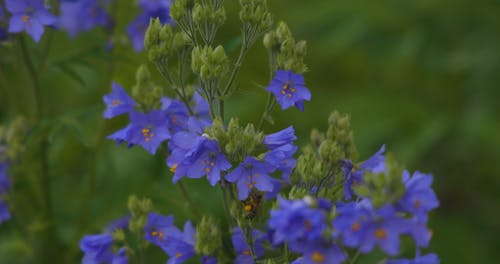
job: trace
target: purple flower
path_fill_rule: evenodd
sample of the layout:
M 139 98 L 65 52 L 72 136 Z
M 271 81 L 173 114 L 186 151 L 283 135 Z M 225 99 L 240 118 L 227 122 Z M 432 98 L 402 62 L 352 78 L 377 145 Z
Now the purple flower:
M 238 167 L 228 174 L 226 175 L 225 179 L 230 182 L 237 182 L 238 194 L 239 200 L 243 200 L 247 198 L 251 190 L 255 188 L 261 191 L 272 192 L 273 190 L 272 178 L 269 176 L 275 169 L 274 167 L 264 162 L 258 160 L 252 157 L 247 157 L 244 162 L 239 165 Z
M 244 264 L 253 264 L 253 258 L 251 254 L 251 250 L 250 247 L 246 241 L 245 237 L 242 231 L 239 227 L 235 227 L 232 231 L 232 243 L 236 253 L 238 253 L 234 263 Z M 264 249 L 262 244 L 265 240 L 264 233 L 256 229 L 252 229 L 252 240 L 254 252 L 256 257 L 259 258 L 264 255 Z
M 399 259 L 389 260 L 385 263 L 390 264 L 438 264 L 441 262 L 440 261 L 437 255 L 433 253 L 430 253 L 426 255 L 420 256 L 420 252 L 417 251 L 417 256 L 413 259 Z
M 164 112 L 160 110 L 153 110 L 147 113 L 142 113 L 134 111 L 130 113 L 131 126 L 127 132 L 127 142 L 136 145 L 141 145 L 145 149 L 152 154 L 154 154 L 162 142 L 170 138 L 170 134 L 168 128 L 168 121 Z
M 201 119 L 210 119 L 210 110 L 208 102 L 197 92 L 196 91 L 193 95 L 192 101 L 194 102 L 193 111 L 195 112 L 195 116 Z
M 11 217 L 10 213 L 8 209 L 8 207 L 6 203 L 0 199 L 0 224 L 7 220 L 9 220 Z
M 302 249 L 303 256 L 298 263 L 303 264 L 333 264 L 342 263 L 348 256 L 336 245 L 329 243 L 322 243 L 314 242 L 305 245 Z
M 187 129 L 189 114 L 186 106 L 180 100 L 172 99 L 164 96 L 161 100 L 162 105 L 161 109 L 165 111 L 167 115 L 169 121 L 169 130 L 172 135 L 177 132 L 182 131 Z
M 306 245 L 313 242 L 322 240 L 322 234 L 327 228 L 325 212 L 322 208 L 309 208 L 308 204 L 303 200 L 294 200 L 290 201 L 278 196 L 279 205 L 277 209 L 271 211 L 269 220 L 268 221 L 269 228 L 273 231 L 272 241 L 273 245 L 278 245 L 284 242 L 287 242 L 291 249 L 299 252 Z
M 126 249 L 124 248 L 120 248 L 116 254 L 114 254 L 112 259 L 111 264 L 128 264 L 128 259 L 126 253 Z
M 408 171 L 403 172 L 403 181 L 406 187 L 406 191 L 403 197 L 399 200 L 397 204 L 399 208 L 406 212 L 412 213 L 416 217 L 425 223 L 427 220 L 427 216 L 428 212 L 435 208 L 439 207 L 439 202 L 434 192 L 431 187 L 433 179 L 431 175 L 426 174 L 416 171 L 411 178 Z
M 126 229 L 128 228 L 131 216 L 129 215 L 122 217 L 115 220 L 110 223 L 106 226 L 105 231 L 107 233 L 111 233 L 118 229 Z
M 159 214 L 150 212 L 147 218 L 147 222 L 144 228 L 145 234 L 145 239 L 150 242 L 158 246 L 163 248 L 166 240 L 167 242 L 167 236 L 175 236 L 177 237 L 181 235 L 180 230 L 174 226 L 174 222 L 173 216 L 166 216 Z
M 145 33 L 149 25 L 151 18 L 159 18 L 162 25 L 166 23 L 170 23 L 171 19 L 169 15 L 169 11 L 170 1 L 166 0 L 141 0 L 140 4 L 144 11 L 132 22 L 127 26 L 127 32 L 132 41 L 132 45 L 135 51 L 141 51 L 144 47 L 144 39 Z
M 88 264 L 95 263 L 102 263 L 109 262 L 113 259 L 112 248 L 112 244 L 113 240 L 111 234 L 97 234 L 95 235 L 88 235 L 84 236 L 80 243 L 80 248 L 84 253 L 84 257 L 82 263 Z
M 266 90 L 274 94 L 277 101 L 281 106 L 283 110 L 288 108 L 292 106 L 296 106 L 300 111 L 303 111 L 304 105 L 304 101 L 310 101 L 311 97 L 311 92 L 303 85 L 305 85 L 303 76 L 299 74 L 296 74 L 291 71 L 278 70 L 275 76 Z
M 14 33 L 25 31 L 32 37 L 35 42 L 39 41 L 44 31 L 44 26 L 53 26 L 56 22 L 56 17 L 50 13 L 48 9 L 45 6 L 43 0 L 6 0 L 6 7 L 9 12 L 12 13 L 9 24 L 9 32 Z
M 164 251 L 171 257 L 166 264 L 179 264 L 184 262 L 188 260 L 195 255 L 195 251 L 194 247 L 195 243 L 195 230 L 190 221 L 187 221 L 184 226 L 184 231 L 181 233 L 176 235 L 168 236 L 166 241 L 163 245 Z
M 7 161 L 2 161 L 0 156 L 0 195 L 6 194 L 10 189 L 11 184 L 10 181 L 8 174 L 8 172 L 9 166 Z
M 350 203 L 338 209 L 339 215 L 333 222 L 334 229 L 339 233 L 334 233 L 334 237 L 342 236 L 344 244 L 350 247 L 359 247 L 360 252 L 366 253 L 372 250 L 375 245 L 379 245 L 384 252 L 390 255 L 396 255 L 399 251 L 399 236 L 407 231 L 407 224 L 401 217 L 396 214 L 396 210 L 391 206 L 388 205 L 374 211 L 371 206 L 365 200 L 360 204 L 354 203 Z
M 136 103 L 126 92 L 118 83 L 112 82 L 112 92 L 103 96 L 103 100 L 107 107 L 105 111 L 103 116 L 108 119 L 122 114 L 129 113 L 134 110 Z
M 385 172 L 385 159 L 384 155 L 385 149 L 385 145 L 383 145 L 377 152 L 365 161 L 362 162 L 359 166 L 359 170 L 353 171 L 354 165 L 351 161 L 347 160 L 343 160 L 341 166 L 344 178 L 347 179 L 344 187 L 344 191 L 345 199 L 348 200 L 355 194 L 352 188 L 356 185 L 362 182 L 362 177 L 365 172 L 380 173 Z
M 61 2 L 60 11 L 61 14 L 59 18 L 58 25 L 69 33 L 71 37 L 76 37 L 81 31 L 89 31 L 97 26 L 105 26 L 109 25 L 110 21 L 109 15 L 104 8 L 104 2 L 100 0 L 77 0 L 79 1 Z M 85 20 L 81 18 L 85 16 Z
M 415 244 L 419 247 L 427 247 L 429 244 L 432 235 L 431 231 L 427 228 L 425 221 L 424 223 L 421 219 L 415 218 L 411 218 L 413 219 L 408 220 L 408 227 L 406 231 L 405 232 L 406 234 L 410 234 L 413 238 L 415 242 Z
M 270 149 L 274 149 L 282 146 L 290 144 L 297 139 L 293 126 L 289 127 L 272 134 L 270 134 L 264 137 L 263 142 L 266 147 Z
M 119 130 L 112 134 L 106 137 L 109 138 L 107 139 L 115 140 L 117 144 L 120 144 L 126 141 L 128 141 L 128 137 L 127 136 L 129 131 L 132 126 L 133 125 L 128 125 L 128 126 L 124 128 Z M 128 147 L 133 147 L 131 146 L 135 145 L 129 142 L 128 145 Z
M 0 151 L 0 223 L 10 219 L 11 217 L 10 213 L 8 209 L 8 205 L 2 200 L 2 196 L 6 194 L 10 189 L 11 185 L 10 180 L 8 174 L 9 165 L 7 161 L 3 161 L 1 155 L 2 154 Z
M 6 19 L 5 14 L 5 13 L 2 7 L 0 5 L 0 41 L 6 40 L 8 36 L 8 34 L 5 28 L 1 26 L 5 20 Z
M 297 150 L 297 146 L 292 144 L 288 144 L 276 148 L 266 153 L 264 157 L 264 161 L 271 165 L 282 172 L 282 177 L 286 182 L 290 182 L 290 176 L 297 163 L 296 159 L 293 158 L 293 156 Z
M 200 178 L 206 175 L 208 180 L 213 187 L 220 179 L 221 172 L 230 169 L 231 165 L 219 148 L 216 141 L 207 139 L 202 141 L 191 155 L 177 166 L 178 172 L 173 179 L 175 184 L 184 174 L 190 178 Z
M 203 256 L 201 260 L 201 263 L 204 264 L 216 264 L 218 263 L 217 258 L 210 256 Z

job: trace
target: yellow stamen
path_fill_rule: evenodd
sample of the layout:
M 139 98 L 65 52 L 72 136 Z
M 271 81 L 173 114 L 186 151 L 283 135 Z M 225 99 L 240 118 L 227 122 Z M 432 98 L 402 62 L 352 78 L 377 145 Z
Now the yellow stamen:
M 243 255 L 248 256 L 250 255 L 250 251 L 246 249 L 246 250 L 243 251 Z
M 178 251 L 175 255 L 176 258 L 180 258 L 182 255 L 183 254 L 179 252 Z
M 244 205 L 244 209 L 246 212 L 250 212 L 252 209 L 252 205 L 248 204 L 246 205 Z
M 121 103 L 121 101 L 116 99 L 112 101 L 112 105 L 115 107 L 119 106 Z
M 27 15 L 23 15 L 22 19 L 24 23 L 28 22 L 30 18 L 31 17 Z
M 323 263 L 325 260 L 325 256 L 322 254 L 316 251 L 312 254 L 311 258 L 313 262 L 314 261 L 316 263 Z
M 174 164 L 171 168 L 170 166 L 170 171 L 173 173 L 175 173 L 178 166 L 177 162 L 176 164 Z
M 383 239 L 387 238 L 387 234 L 386 230 L 382 228 L 379 228 L 375 230 L 375 237 L 378 239 Z

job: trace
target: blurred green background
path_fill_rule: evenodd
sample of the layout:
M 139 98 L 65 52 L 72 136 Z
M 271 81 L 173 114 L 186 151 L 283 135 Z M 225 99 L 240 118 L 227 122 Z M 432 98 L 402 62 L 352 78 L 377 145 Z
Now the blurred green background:
M 430 225 L 434 234 L 430 249 L 439 255 L 443 263 L 500 263 L 500 225 L 500 176 L 500 37 L 500 2 L 493 0 L 466 1 L 410 0 L 355 0 L 351 1 L 329 0 L 270 0 L 269 5 L 277 20 L 286 20 L 297 39 L 308 40 L 309 54 L 307 60 L 310 70 L 304 77 L 314 96 L 303 113 L 296 110 L 275 111 L 276 126 L 267 126 L 266 131 L 275 131 L 291 124 L 295 126 L 302 145 L 306 142 L 311 128 L 326 129 L 328 115 L 335 109 L 350 114 L 361 161 L 368 157 L 384 143 L 409 169 L 432 173 L 435 177 L 434 187 L 442 205 L 431 214 Z M 78 263 L 81 256 L 77 247 L 79 239 L 86 233 L 97 233 L 110 221 L 127 213 L 126 198 L 131 194 L 151 197 L 156 208 L 163 214 L 175 214 L 177 224 L 193 216 L 176 186 L 171 184 L 169 173 L 161 156 L 152 157 L 141 149 L 118 146 L 104 137 L 128 123 L 125 117 L 108 120 L 102 120 L 102 95 L 109 92 L 111 80 L 117 81 L 130 91 L 135 81 L 134 72 L 141 63 L 147 63 L 146 54 L 135 54 L 127 43 L 124 28 L 138 12 L 131 1 L 119 1 L 113 51 L 102 49 L 108 39 L 104 30 L 95 30 L 71 40 L 65 33 L 52 30 L 53 39 L 49 47 L 48 34 L 37 46 L 29 39 L 28 47 L 36 62 L 42 61 L 44 49 L 50 52 L 41 73 L 42 94 L 48 125 L 45 129 L 49 136 L 49 166 L 55 222 L 62 247 L 61 258 L 54 263 Z M 20 115 L 30 120 L 34 112 L 31 80 L 21 57 L 19 46 L 14 37 L 13 42 L 0 45 L 0 121 L 4 126 Z M 257 122 L 263 110 L 266 94 L 262 88 L 269 80 L 265 50 L 258 42 L 247 58 L 238 81 L 239 90 L 228 104 L 228 114 L 247 122 Z M 23 245 L 23 233 L 15 231 L 13 222 L 0 225 L 0 263 L 23 263 L 28 261 L 31 251 Z M 194 199 L 208 212 L 222 216 L 219 191 L 208 187 L 205 181 L 186 180 Z M 234 58 L 238 51 L 237 1 L 226 1 L 228 13 L 233 15 L 219 33 L 218 41 L 225 43 L 226 50 Z M 17 211 L 34 203 L 35 195 L 19 198 Z M 16 170 L 16 187 L 26 187 L 24 170 Z M 32 231 L 37 228 L 36 212 L 33 219 L 25 219 Z M 158 251 L 153 251 L 158 257 L 158 264 L 166 259 Z

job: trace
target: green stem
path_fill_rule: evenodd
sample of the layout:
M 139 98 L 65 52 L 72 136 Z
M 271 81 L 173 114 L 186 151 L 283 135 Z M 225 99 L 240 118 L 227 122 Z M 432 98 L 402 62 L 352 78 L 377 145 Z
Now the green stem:
M 184 184 L 183 183 L 182 178 L 181 180 L 177 182 L 177 184 L 179 187 L 184 198 L 188 203 L 191 208 L 193 213 L 194 213 L 197 218 L 201 218 L 202 215 L 199 208 L 193 200 L 189 194 Z
M 42 202 L 42 214 L 41 212 L 42 222 L 47 226 L 43 229 L 39 244 L 35 245 L 37 252 L 37 257 L 40 259 L 55 259 L 58 253 L 58 242 L 55 230 L 55 225 L 53 219 L 52 201 L 51 192 L 51 181 L 49 173 L 48 150 L 48 141 L 46 137 L 40 138 L 39 151 L 41 170 L 39 178 L 40 180 L 40 190 Z M 35 120 L 39 122 L 44 118 L 45 112 L 44 114 L 43 102 L 41 94 L 41 87 L 38 75 L 32 59 L 28 50 L 26 43 L 25 36 L 21 36 L 19 39 L 19 44 L 24 62 L 27 68 L 33 83 L 33 92 L 35 108 Z
M 255 253 L 253 237 L 252 236 L 252 228 L 249 224 L 248 226 L 244 227 L 243 231 L 245 236 L 245 240 L 246 242 L 249 246 L 251 255 L 253 259 L 253 262 L 256 263 L 257 261 L 257 257 Z
M 356 263 L 357 260 L 360 255 L 360 251 L 358 249 L 355 254 L 351 259 L 349 263 L 352 264 Z

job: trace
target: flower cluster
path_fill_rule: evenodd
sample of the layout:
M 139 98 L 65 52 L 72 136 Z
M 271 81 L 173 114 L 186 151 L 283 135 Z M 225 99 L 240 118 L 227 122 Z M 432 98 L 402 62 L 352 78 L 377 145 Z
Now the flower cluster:
M 189 113 L 187 108 L 183 103 L 178 100 L 165 97 L 161 98 L 162 108 L 145 111 L 137 111 L 138 103 L 131 97 L 126 92 L 119 84 L 113 83 L 111 93 L 104 96 L 103 100 L 107 107 L 103 115 L 106 118 L 112 118 L 124 114 L 129 114 L 130 120 L 130 124 L 124 128 L 112 134 L 108 138 L 115 140 L 119 143 L 127 142 L 129 146 L 138 145 L 142 147 L 152 154 L 155 154 L 160 145 L 166 140 L 171 138 L 174 134 L 188 129 L 190 123 L 205 123 L 209 121 L 206 118 L 206 102 L 196 94 L 194 97 L 195 109 L 200 112 L 195 113 L 197 117 L 189 118 Z
M 431 237 L 431 233 L 426 226 L 429 211 L 437 207 L 439 203 L 434 192 L 431 188 L 432 176 L 418 172 L 412 175 L 407 171 L 402 172 L 398 178 L 404 185 L 404 192 L 398 199 L 375 206 L 373 200 L 377 196 L 361 195 L 356 190 L 362 193 L 367 189 L 363 188 L 370 180 L 366 177 L 378 177 L 372 173 L 388 178 L 392 164 L 388 164 L 383 154 L 384 146 L 380 151 L 359 165 L 357 169 L 353 169 L 353 164 L 345 161 L 342 165 L 352 168 L 347 175 L 344 198 L 347 202 L 339 201 L 335 203 L 307 196 L 301 200 L 287 200 L 280 197 L 278 209 L 271 211 L 271 216 L 268 223 L 273 235 L 273 244 L 278 245 L 285 242 L 294 251 L 303 255 L 299 263 L 341 263 L 346 257 L 346 253 L 339 248 L 347 247 L 355 249 L 362 253 L 372 252 L 376 246 L 389 256 L 397 256 L 400 251 L 400 236 L 405 235 L 411 236 L 418 248 L 424 248 L 428 246 Z M 426 262 L 421 263 L 439 263 L 438 259 L 433 253 L 425 256 Z M 411 263 L 402 261 L 394 260 L 390 263 Z M 384 184 L 380 182 L 379 187 Z M 352 189 L 353 184 L 357 186 Z
M 104 119 L 128 114 L 129 124 L 107 137 L 120 143 L 126 142 L 129 147 L 140 146 L 153 155 L 163 148 L 167 156 L 166 163 L 172 173 L 172 180 L 175 184 L 183 178 L 199 179 L 205 177 L 210 185 L 220 187 L 231 235 L 232 251 L 213 217 L 204 215 L 196 227 L 188 220 L 181 229 L 174 225 L 174 218 L 153 212 L 151 202 L 133 197 L 129 199 L 130 218 L 128 228 L 139 239 L 137 249 L 153 244 L 169 257 L 168 263 L 182 263 L 197 256 L 205 263 L 257 263 L 334 263 L 354 262 L 359 254 L 367 254 L 377 250 L 387 256 L 389 263 L 439 263 L 436 254 L 421 255 L 420 251 L 429 245 L 431 233 L 427 227 L 428 214 L 440 204 L 431 186 L 432 176 L 418 172 L 411 174 L 398 166 L 393 157 L 385 153 L 385 145 L 366 161 L 358 162 L 349 116 L 334 111 L 328 121 L 329 127 L 325 134 L 315 130 L 311 134 L 311 143 L 302 149 L 299 158 L 294 157 L 297 151 L 295 129 L 291 126 L 270 134 L 264 132 L 264 120 L 272 124 L 271 112 L 276 104 L 284 110 L 293 107 L 303 112 L 305 102 L 312 99 L 302 74 L 308 69 L 304 62 L 306 42 L 295 40 L 284 22 L 279 23 L 275 31 L 270 30 L 271 17 L 264 0 L 241 0 L 240 20 L 243 24 L 243 43 L 240 56 L 231 72 L 228 57 L 222 45 L 212 45 L 218 28 L 226 18 L 222 0 L 194 1 L 179 0 L 172 2 L 165 0 L 140 0 L 141 14 L 127 29 L 136 50 L 141 50 L 144 42 L 149 57 L 178 99 L 163 96 L 163 89 L 153 83 L 145 65 L 139 68 L 131 97 L 118 83 L 112 83 L 112 91 L 103 98 L 106 107 Z M 236 117 L 225 118 L 224 100 L 231 95 L 233 82 L 248 48 L 265 31 L 264 44 L 269 53 L 272 79 L 266 89 L 269 99 L 258 126 L 251 124 L 241 125 Z M 112 252 L 112 243 L 133 246 L 122 233 L 113 230 L 113 236 L 100 235 L 82 240 L 96 246 L 82 247 L 86 258 L 107 262 L 124 254 L 121 250 Z M 401 237 L 412 238 L 417 249 L 415 259 L 397 259 L 401 251 Z M 190 65 L 192 76 L 198 77 L 195 90 L 185 83 L 188 78 L 184 69 Z M 178 27 L 170 27 L 169 8 Z M 189 193 L 181 186 L 187 202 L 192 203 Z M 130 258 L 135 254 L 131 251 L 126 252 Z

